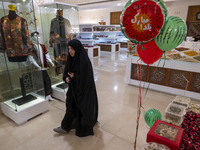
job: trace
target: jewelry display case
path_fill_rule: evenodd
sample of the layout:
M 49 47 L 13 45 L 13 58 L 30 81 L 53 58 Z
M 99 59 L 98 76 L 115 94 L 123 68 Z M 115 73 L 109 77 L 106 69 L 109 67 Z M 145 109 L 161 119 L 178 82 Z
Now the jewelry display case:
M 39 114 L 46 112 L 48 109 L 48 102 L 44 100 L 44 96 L 43 89 L 43 79 L 42 75 L 41 70 L 33 70 L 33 64 L 28 60 L 32 55 L 32 46 L 30 37 L 31 33 L 36 31 L 35 19 L 34 14 L 34 9 L 32 0 L 15 0 L 7 1 L 9 0 L 0 1 L 1 5 L 0 6 L 0 59 L 0 89 L 1 109 L 4 114 L 18 124 L 21 124 L 25 122 Z

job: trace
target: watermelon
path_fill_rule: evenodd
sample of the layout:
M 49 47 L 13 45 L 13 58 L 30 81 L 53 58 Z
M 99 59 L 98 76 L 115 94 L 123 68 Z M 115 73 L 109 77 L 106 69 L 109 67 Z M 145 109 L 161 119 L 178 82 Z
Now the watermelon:
M 168 51 L 173 49 L 175 48 L 182 43 L 186 36 L 187 32 L 187 27 L 185 23 L 181 18 L 173 16 L 171 16 L 166 19 L 166 22 L 164 27 L 160 34 L 155 38 L 155 41 L 159 48 L 164 51 Z
M 129 1 L 128 1 L 123 10 L 120 19 L 120 23 L 123 34 L 131 41 L 138 44 L 138 43 L 142 44 L 150 41 L 154 39 L 160 32 L 164 25 L 165 19 L 167 15 L 167 10 L 163 2 L 159 0 L 131 0 Z

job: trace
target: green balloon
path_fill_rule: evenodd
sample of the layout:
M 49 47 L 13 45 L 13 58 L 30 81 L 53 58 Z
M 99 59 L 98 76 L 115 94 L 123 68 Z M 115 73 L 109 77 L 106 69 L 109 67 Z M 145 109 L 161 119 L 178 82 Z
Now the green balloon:
M 166 19 L 166 22 L 162 30 L 159 35 L 155 38 L 155 41 L 158 47 L 163 51 L 167 51 L 171 50 L 175 48 L 182 43 L 186 36 L 187 32 L 187 27 L 184 21 L 178 17 L 172 16 L 171 16 Z
M 162 116 L 160 112 L 161 111 L 159 111 L 155 109 L 149 109 L 145 114 L 144 118 L 147 125 L 151 128 L 156 120 L 161 120 Z

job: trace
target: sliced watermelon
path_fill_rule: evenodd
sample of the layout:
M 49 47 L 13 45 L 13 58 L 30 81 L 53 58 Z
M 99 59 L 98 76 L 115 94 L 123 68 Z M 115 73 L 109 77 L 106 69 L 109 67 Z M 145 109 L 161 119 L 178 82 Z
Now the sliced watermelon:
M 133 42 L 142 44 L 152 40 L 159 34 L 164 24 L 167 13 L 167 10 L 162 1 L 158 0 L 130 0 L 125 6 L 124 10 L 122 11 L 121 20 L 121 27 L 122 31 L 127 38 Z

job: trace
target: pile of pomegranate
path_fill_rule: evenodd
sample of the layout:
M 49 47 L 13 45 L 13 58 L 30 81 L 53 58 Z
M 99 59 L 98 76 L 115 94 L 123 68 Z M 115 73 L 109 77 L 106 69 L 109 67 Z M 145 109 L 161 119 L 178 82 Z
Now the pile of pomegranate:
M 184 127 L 184 132 L 182 141 L 181 145 L 180 150 L 200 150 L 200 114 L 198 114 L 192 111 L 188 111 L 190 112 L 187 112 L 184 118 L 184 120 L 181 126 L 183 129 Z

